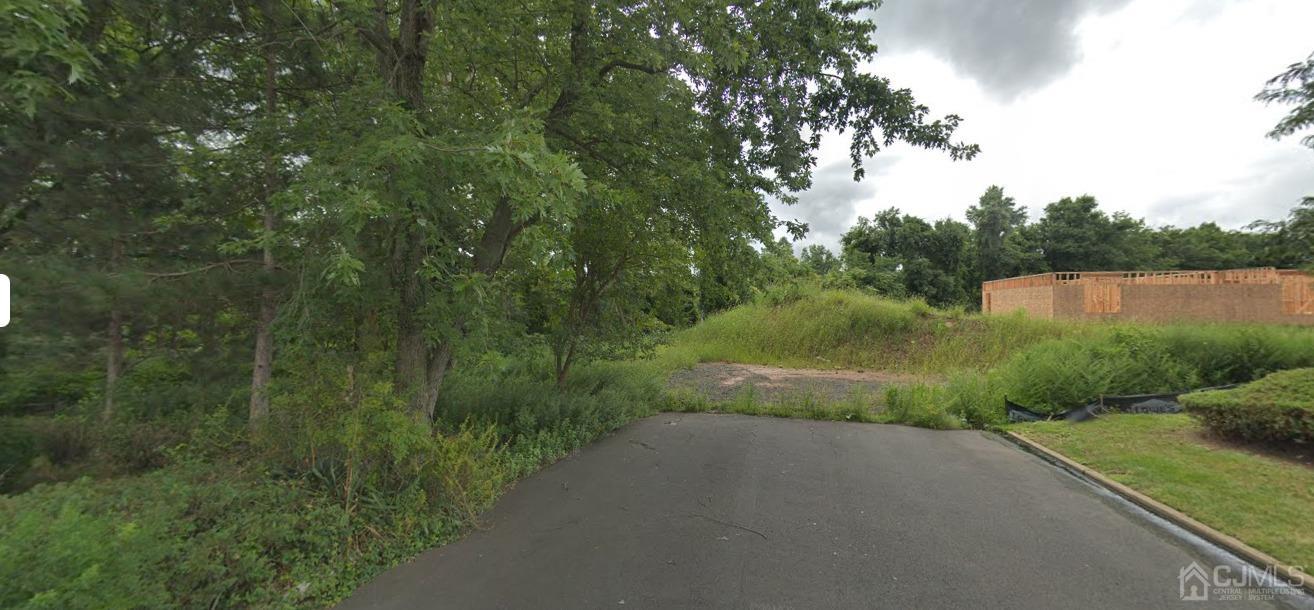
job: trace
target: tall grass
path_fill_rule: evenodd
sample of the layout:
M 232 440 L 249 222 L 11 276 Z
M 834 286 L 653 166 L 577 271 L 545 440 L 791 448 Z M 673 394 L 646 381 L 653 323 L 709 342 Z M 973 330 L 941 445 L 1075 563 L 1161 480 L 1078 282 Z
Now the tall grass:
M 1003 422 L 1003 396 L 1043 413 L 1054 413 L 1086 404 L 1102 395 L 1170 392 L 1253 380 L 1273 371 L 1314 366 L 1314 328 L 1225 323 L 1177 324 L 1162 326 L 1121 322 L 1035 320 L 1021 315 L 991 316 L 933 309 L 920 301 L 897 301 L 857 292 L 801 288 L 766 295 L 757 302 L 713 316 L 693 328 L 677 333 L 659 353 L 655 367 L 666 370 L 706 361 L 726 361 L 799 367 L 875 369 L 921 373 L 944 377 L 945 383 L 897 389 L 888 397 L 886 420 L 935 427 L 969 426 L 986 427 Z
M 1017 316 L 988 317 L 935 309 L 918 300 L 898 301 L 850 291 L 817 290 L 800 292 L 790 300 L 766 299 L 712 316 L 695 327 L 677 333 L 662 351 L 661 358 L 687 366 L 701 361 L 725 361 L 816 368 L 866 368 L 915 372 L 939 372 L 958 368 L 987 369 L 1022 348 L 1047 339 L 1091 332 L 1086 324 L 1063 324 Z

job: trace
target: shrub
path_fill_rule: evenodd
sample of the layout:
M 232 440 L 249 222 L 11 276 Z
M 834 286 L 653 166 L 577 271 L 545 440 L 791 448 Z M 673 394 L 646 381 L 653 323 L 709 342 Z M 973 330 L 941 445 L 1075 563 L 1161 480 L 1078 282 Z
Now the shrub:
M 1164 392 L 1177 391 L 1199 386 L 1199 374 L 1167 350 L 1151 332 L 1119 327 L 1104 337 L 1047 341 L 1019 353 L 1004 363 L 995 374 L 1002 393 L 1012 400 L 1040 413 L 1057 413 L 1086 404 L 1102 395 Z
M 98 505 L 97 489 L 87 480 L 73 484 L 36 490 L 18 499 L 0 498 L 0 608 L 64 608 L 75 609 L 161 607 L 168 604 L 169 596 L 156 572 L 167 551 L 156 523 L 144 524 L 104 512 Z
M 301 604 L 322 606 L 349 589 L 360 575 L 354 561 L 376 552 L 381 538 L 371 533 L 387 526 L 371 513 L 355 519 L 298 480 L 270 480 L 221 465 L 196 463 L 168 468 L 146 475 L 95 482 L 88 480 L 40 486 L 24 494 L 0 500 L 0 606 L 12 608 L 269 607 Z
M 191 419 L 176 417 L 148 422 L 104 421 L 97 417 L 30 416 L 19 418 L 0 418 L 0 491 L 19 491 L 40 483 L 67 481 L 89 475 L 101 477 L 135 473 L 160 467 L 167 463 L 169 451 L 187 439 L 193 424 Z
M 1251 381 L 1275 371 L 1314 366 L 1314 336 L 1309 330 L 1271 326 L 1220 325 L 1181 325 L 1164 328 L 1159 337 L 1166 350 L 1198 371 L 1205 385 L 1220 385 Z
M 897 423 L 933 429 L 956 429 L 962 427 L 962 420 L 949 412 L 947 407 L 951 400 L 946 390 L 942 387 L 923 384 L 914 384 L 906 386 L 892 386 L 886 389 L 886 408 L 883 418 L 887 423 Z
M 1003 392 L 984 374 L 972 371 L 958 371 L 950 375 L 946 381 L 945 388 L 946 411 L 974 428 L 988 428 L 1002 424 L 1006 418 L 1003 402 Z
M 104 381 L 101 374 L 94 370 L 71 370 L 59 363 L 41 362 L 37 363 L 23 363 L 22 367 L 9 365 L 0 382 L 0 414 L 27 414 L 37 412 L 45 412 L 74 405 L 84 397 L 96 391 Z
M 1190 413 L 1198 417 L 1213 431 L 1223 436 L 1250 441 L 1262 441 L 1307 443 L 1314 442 L 1314 367 L 1273 373 L 1260 380 L 1235 389 L 1202 391 L 1182 396 L 1181 401 Z

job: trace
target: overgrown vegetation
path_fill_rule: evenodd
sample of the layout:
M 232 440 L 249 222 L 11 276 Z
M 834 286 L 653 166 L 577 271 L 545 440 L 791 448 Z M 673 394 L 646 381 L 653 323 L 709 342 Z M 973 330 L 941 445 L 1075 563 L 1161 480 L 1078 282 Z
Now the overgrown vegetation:
M 719 314 L 688 330 L 677 333 L 659 357 L 668 364 L 686 366 L 698 361 L 725 361 L 826 368 L 866 368 L 943 374 L 945 382 L 913 384 L 893 389 L 886 401 L 886 420 L 936 428 L 989 427 L 1004 421 L 1003 397 L 1043 414 L 1059 413 L 1109 395 L 1172 392 L 1255 380 L 1270 372 L 1314 365 L 1314 329 L 1240 324 L 1180 324 L 1164 326 L 1035 320 L 1019 316 L 985 316 L 932 308 L 919 301 L 897 301 L 853 291 L 823 290 L 798 285 L 766 292 L 758 302 Z
M 1249 441 L 1314 444 L 1314 369 L 1307 368 L 1273 373 L 1259 380 L 1235 389 L 1205 391 L 1183 395 L 1181 401 L 1191 414 L 1198 416 L 1211 430 L 1225 437 Z
M 758 301 L 716 315 L 676 335 L 665 355 L 689 362 L 718 360 L 822 368 L 861 368 L 923 372 L 960 368 L 987 369 L 1024 347 L 1049 338 L 1085 332 L 1082 325 L 1067 326 L 1031 319 L 1021 315 L 985 318 L 962 310 L 937 310 L 918 300 L 897 300 L 859 291 L 823 290 L 802 283 L 766 291 Z
M 323 607 L 341 598 L 381 569 L 460 534 L 512 482 L 630 420 L 655 411 L 662 384 L 650 366 L 639 363 L 581 367 L 564 393 L 556 387 L 546 358 L 531 366 L 515 363 L 472 368 L 453 379 L 436 433 L 407 416 L 400 400 L 383 384 L 352 388 L 342 376 L 315 387 L 303 387 L 296 405 L 276 400 L 274 411 L 296 421 L 279 423 L 266 438 L 247 440 L 221 410 L 191 428 L 191 435 L 160 445 L 161 463 L 145 474 L 40 485 L 24 493 L 0 498 L 0 605 L 7 608 L 222 607 Z

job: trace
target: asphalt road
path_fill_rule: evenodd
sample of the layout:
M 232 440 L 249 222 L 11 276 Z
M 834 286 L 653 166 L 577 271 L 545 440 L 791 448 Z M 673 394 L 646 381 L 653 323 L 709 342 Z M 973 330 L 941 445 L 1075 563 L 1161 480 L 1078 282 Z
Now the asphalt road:
M 1194 545 L 1122 503 L 996 437 L 974 431 L 937 432 L 906 427 L 717 415 L 664 414 L 639 421 L 521 482 L 485 517 L 484 528 L 383 574 L 356 592 L 341 608 L 827 608 L 834 607 L 955 608 L 1015 607 L 1068 608 L 1225 607 L 1224 602 L 1180 602 L 1178 572 L 1194 560 L 1208 569 L 1226 559 Z M 1308 606 L 1309 598 L 1277 597 Z

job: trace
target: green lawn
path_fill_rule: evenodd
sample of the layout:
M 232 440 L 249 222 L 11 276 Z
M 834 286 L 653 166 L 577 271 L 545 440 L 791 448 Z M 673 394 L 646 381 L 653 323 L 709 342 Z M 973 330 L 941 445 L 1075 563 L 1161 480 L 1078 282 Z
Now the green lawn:
M 1187 415 L 1110 415 L 1085 423 L 1049 422 L 1010 425 L 1009 429 L 1034 440 L 1279 559 L 1289 565 L 1314 567 L 1314 467 L 1227 447 L 1203 439 L 1203 427 Z

